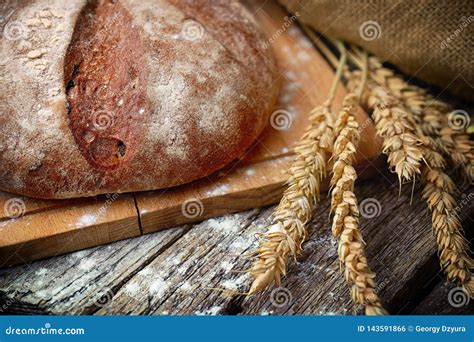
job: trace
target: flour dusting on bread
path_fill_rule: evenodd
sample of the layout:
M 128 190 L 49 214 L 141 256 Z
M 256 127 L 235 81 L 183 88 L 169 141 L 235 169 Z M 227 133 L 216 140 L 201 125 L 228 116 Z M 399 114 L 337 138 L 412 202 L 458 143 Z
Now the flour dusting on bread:
M 243 154 L 266 125 L 278 94 L 279 86 L 275 61 L 270 49 L 264 49 L 264 40 L 248 11 L 237 1 L 211 0 L 178 1 L 152 0 L 117 0 L 134 19 L 125 30 L 138 30 L 145 49 L 145 60 L 140 67 L 147 74 L 146 93 L 146 105 L 135 108 L 139 115 L 132 120 L 146 120 L 145 130 L 140 134 L 140 141 L 131 140 L 136 146 L 136 154 L 112 170 L 96 168 L 85 158 L 74 137 L 77 128 L 70 129 L 64 70 L 66 53 L 87 1 L 36 0 L 22 3 L 12 12 L 4 29 L 9 25 L 16 39 L 10 39 L 3 34 L 0 39 L 0 88 L 4 90 L 0 94 L 0 189 L 27 195 L 46 198 L 64 198 L 96 195 L 102 193 L 150 190 L 179 185 L 210 174 Z M 126 96 L 119 96 L 114 103 L 118 108 L 127 108 Z M 84 135 L 85 142 L 91 141 L 91 136 Z M 108 59 L 107 68 L 115 61 Z M 103 156 L 101 149 L 96 156 Z M 105 2 L 112 0 L 91 0 Z

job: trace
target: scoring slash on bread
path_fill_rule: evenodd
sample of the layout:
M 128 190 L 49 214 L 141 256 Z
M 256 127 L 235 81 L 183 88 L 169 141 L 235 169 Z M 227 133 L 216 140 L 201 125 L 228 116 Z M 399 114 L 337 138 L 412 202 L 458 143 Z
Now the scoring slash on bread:
M 215 0 L 94 0 L 90 1 L 36 0 L 32 1 L 9 1 L 0 10 L 9 15 L 4 23 L 0 46 L 0 190 L 41 198 L 66 198 L 90 196 L 106 193 L 150 190 L 180 185 L 210 174 L 242 155 L 262 131 L 276 102 L 279 89 L 277 66 L 273 55 L 250 13 L 237 1 Z

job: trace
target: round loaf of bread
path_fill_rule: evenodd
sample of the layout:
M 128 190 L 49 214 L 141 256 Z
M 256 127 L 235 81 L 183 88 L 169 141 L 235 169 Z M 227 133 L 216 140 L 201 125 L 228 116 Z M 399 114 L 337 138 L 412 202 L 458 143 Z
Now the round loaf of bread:
M 216 0 L 102 0 L 85 1 L 41 0 L 23 1 L 7 0 L 0 8 L 3 17 L 0 56 L 0 190 L 41 198 L 66 198 L 90 196 L 105 193 L 140 191 L 176 186 L 209 175 L 243 154 L 263 130 L 277 98 L 279 85 L 275 60 L 251 16 L 238 1 Z

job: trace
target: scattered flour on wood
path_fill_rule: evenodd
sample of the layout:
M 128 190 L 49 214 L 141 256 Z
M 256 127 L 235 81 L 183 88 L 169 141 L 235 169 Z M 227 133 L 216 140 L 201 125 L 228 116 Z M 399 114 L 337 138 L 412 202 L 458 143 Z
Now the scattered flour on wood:
M 288 33 L 291 37 L 296 38 L 300 36 L 301 34 L 301 32 L 297 27 L 293 25 L 288 28 Z
M 223 184 L 213 189 L 206 192 L 207 195 L 210 196 L 220 196 L 225 194 L 229 192 L 230 190 L 230 189 L 229 185 L 225 184 Z
M 35 273 L 36 276 L 42 276 L 48 273 L 48 269 L 41 267 L 43 268 L 38 269 Z
M 193 287 L 189 281 L 184 282 L 180 287 L 180 290 L 184 292 L 188 292 L 192 290 L 193 288 Z
M 80 251 L 70 254 L 71 259 L 81 259 L 87 255 L 87 251 L 85 250 L 81 250 L 83 251 Z
M 233 268 L 234 264 L 228 261 L 225 261 L 220 264 L 222 265 L 220 265 L 223 270 L 227 272 L 231 270 Z
M 96 264 L 95 260 L 91 259 L 84 259 L 86 260 L 82 260 L 78 266 L 79 269 L 85 271 L 91 270 Z
M 297 80 L 297 77 L 294 71 L 286 71 L 285 70 L 284 75 L 288 80 L 293 81 Z
M 44 300 L 50 300 L 52 298 L 52 294 L 51 291 L 47 290 L 39 290 L 41 291 L 36 291 L 34 294 L 35 297 Z
M 194 314 L 198 316 L 209 315 L 216 315 L 220 312 L 222 308 L 219 306 L 214 306 L 209 309 L 204 311 L 199 311 L 201 310 L 195 311 L 195 313 Z
M 138 275 L 144 276 L 148 276 L 152 274 L 153 273 L 151 268 L 149 267 L 147 267 L 145 268 L 139 272 L 138 271 Z
M 235 215 L 227 215 L 229 216 L 218 217 L 220 218 L 212 219 L 208 220 L 207 223 L 209 227 L 213 231 L 217 231 L 223 233 L 236 232 L 240 230 L 240 223 L 235 217 Z
M 279 100 L 279 104 L 283 104 L 284 105 L 288 104 L 291 100 L 292 98 L 292 94 L 286 92 L 281 94 Z
M 140 285 L 134 282 L 132 283 L 128 283 L 124 288 L 124 290 L 125 294 L 130 295 L 128 296 L 134 297 L 138 295 L 141 289 Z
M 224 288 L 228 290 L 238 291 L 240 287 L 246 283 L 250 279 L 250 275 L 248 273 L 244 273 L 238 277 L 234 279 L 228 279 L 222 282 L 220 285 Z
M 82 216 L 81 216 L 74 226 L 77 228 L 81 228 L 90 226 L 97 222 L 97 216 L 90 214 L 86 214 Z
M 185 274 L 189 267 L 189 265 L 184 264 L 181 266 L 176 270 L 178 274 L 183 275 Z
M 261 316 L 265 316 L 272 315 L 274 311 L 273 310 L 269 311 L 265 309 L 263 309 L 260 313 Z
M 253 176 L 255 173 L 255 169 L 253 168 L 248 168 L 245 172 L 246 175 L 249 176 Z
M 253 246 L 257 244 L 257 239 L 252 235 L 254 234 L 245 234 L 244 233 L 245 237 L 240 237 L 235 240 L 229 247 L 229 252 L 237 254 L 239 254 L 243 252 L 252 246 Z
M 164 295 L 168 289 L 168 284 L 164 279 L 160 278 L 153 280 L 149 288 L 150 295 L 151 294 L 160 298 L 164 296 Z
M 299 61 L 304 62 L 308 61 L 312 58 L 311 57 L 307 51 L 301 50 L 297 53 L 296 57 Z

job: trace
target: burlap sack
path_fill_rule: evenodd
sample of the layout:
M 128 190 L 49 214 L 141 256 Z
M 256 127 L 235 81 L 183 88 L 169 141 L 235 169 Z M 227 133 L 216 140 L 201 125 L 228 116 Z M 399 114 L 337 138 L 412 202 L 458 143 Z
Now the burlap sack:
M 296 14 L 300 20 L 325 35 L 359 45 L 386 61 L 390 62 L 406 73 L 422 80 L 436 85 L 470 101 L 474 101 L 474 0 L 380 0 L 376 1 L 362 0 L 358 1 L 338 0 L 279 0 L 291 12 Z

